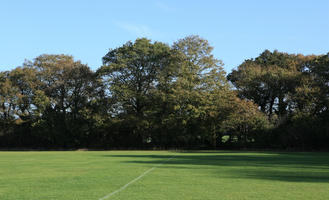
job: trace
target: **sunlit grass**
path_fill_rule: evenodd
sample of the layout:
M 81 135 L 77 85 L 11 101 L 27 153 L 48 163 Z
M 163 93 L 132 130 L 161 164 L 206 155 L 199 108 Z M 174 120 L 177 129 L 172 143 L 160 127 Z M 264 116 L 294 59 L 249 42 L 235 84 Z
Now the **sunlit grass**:
M 329 153 L 289 153 L 267 152 L 238 152 L 222 151 L 180 152 L 158 151 L 87 151 L 83 152 L 0 152 L 0 200 L 43 200 L 47 199 L 80 200 L 96 200 L 116 190 L 137 177 L 147 170 L 161 163 L 157 168 L 109 199 L 131 200 L 152 199 L 160 200 L 221 199 L 235 200 L 246 199 L 306 199 L 329 199 Z M 162 162 L 175 155 L 169 162 Z

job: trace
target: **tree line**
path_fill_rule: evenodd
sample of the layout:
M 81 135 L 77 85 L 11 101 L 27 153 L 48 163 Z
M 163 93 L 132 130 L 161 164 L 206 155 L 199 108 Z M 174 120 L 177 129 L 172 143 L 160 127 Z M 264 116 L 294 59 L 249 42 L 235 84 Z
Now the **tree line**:
M 206 40 L 197 36 L 188 36 L 170 45 L 160 42 L 153 42 L 145 38 L 130 41 L 115 49 L 110 49 L 102 59 L 104 64 L 94 72 L 88 66 L 67 55 L 40 55 L 32 61 L 25 61 L 22 66 L 9 71 L 0 72 L 0 148 L 34 148 L 53 149 L 60 148 L 73 149 L 78 148 L 111 149 L 226 148 L 236 148 L 329 149 L 329 55 L 298 55 L 266 50 L 256 58 L 246 60 L 226 76 L 222 61 L 215 58 L 212 53 L 213 49 Z

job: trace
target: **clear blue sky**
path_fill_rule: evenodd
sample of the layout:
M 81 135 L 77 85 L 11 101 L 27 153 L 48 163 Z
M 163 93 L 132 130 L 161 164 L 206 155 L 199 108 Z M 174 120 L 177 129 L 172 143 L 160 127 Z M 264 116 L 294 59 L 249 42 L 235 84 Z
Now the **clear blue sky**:
M 109 48 L 116 48 L 130 40 L 134 40 L 138 37 L 145 37 L 170 44 L 179 39 L 189 35 L 196 34 L 208 40 L 214 48 L 214 55 L 223 61 L 227 72 L 238 65 L 246 59 L 257 56 L 265 49 L 284 51 L 291 53 L 316 54 L 323 54 L 329 52 L 329 0 L 283 0 L 267 1 L 263 0 L 253 1 L 242 0 L 238 1 L 230 0 L 225 1 L 215 0 L 125 0 L 118 1 L 102 0 L 59 0 L 53 1 L 39 0 L 0 0 L 0 71 L 11 69 L 21 65 L 26 58 L 30 60 L 41 54 L 69 54 L 87 64 L 95 71 L 101 64 L 101 59 L 107 52 Z

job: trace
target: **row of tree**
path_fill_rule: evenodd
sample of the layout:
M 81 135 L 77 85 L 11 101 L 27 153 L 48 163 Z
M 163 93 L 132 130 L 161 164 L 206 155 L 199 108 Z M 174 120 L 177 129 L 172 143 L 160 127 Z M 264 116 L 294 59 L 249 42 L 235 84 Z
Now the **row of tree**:
M 95 73 L 86 65 L 74 60 L 72 56 L 62 55 L 42 55 L 31 61 L 26 61 L 22 66 L 10 71 L 0 72 L 0 148 L 96 148 L 108 149 L 121 148 L 218 148 L 228 147 L 289 148 L 328 148 L 329 136 L 329 55 L 312 56 L 294 55 L 285 53 L 264 51 L 258 58 L 247 60 L 226 77 L 222 62 L 212 55 L 212 48 L 207 41 L 197 36 L 190 36 L 175 42 L 172 46 L 159 42 L 153 42 L 144 38 L 129 42 L 115 49 L 111 49 L 103 58 L 103 65 Z

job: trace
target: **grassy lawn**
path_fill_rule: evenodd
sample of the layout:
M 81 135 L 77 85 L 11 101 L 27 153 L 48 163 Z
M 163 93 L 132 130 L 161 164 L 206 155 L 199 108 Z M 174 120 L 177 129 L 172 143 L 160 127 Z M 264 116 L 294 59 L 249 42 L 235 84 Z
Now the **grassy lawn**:
M 97 200 L 119 189 L 156 165 L 157 167 L 121 191 L 108 198 L 115 200 L 142 200 L 146 199 L 163 200 L 253 200 L 275 199 L 290 200 L 310 200 L 314 199 L 323 200 L 329 199 L 329 153 L 294 153 L 260 152 L 210 151 L 194 152 L 142 151 L 97 151 L 72 152 L 0 152 L 0 200 Z M 171 160 L 163 162 L 174 155 Z

